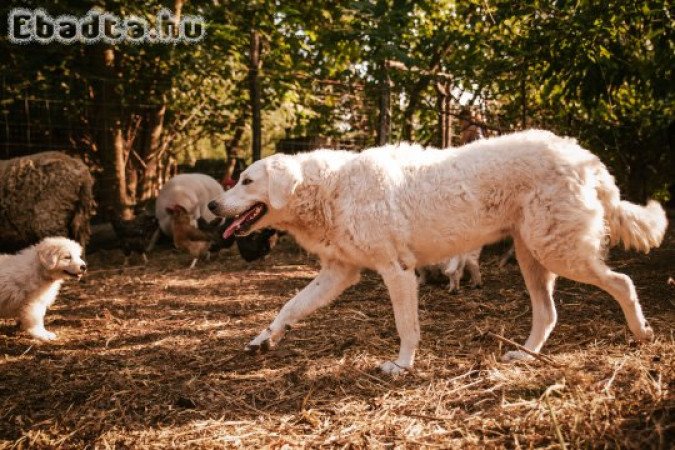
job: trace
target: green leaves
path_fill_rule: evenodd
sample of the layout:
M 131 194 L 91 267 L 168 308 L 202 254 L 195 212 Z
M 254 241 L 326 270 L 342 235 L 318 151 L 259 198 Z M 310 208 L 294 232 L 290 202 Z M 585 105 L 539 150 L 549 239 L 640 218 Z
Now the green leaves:
M 192 140 L 208 136 L 215 141 L 228 141 L 247 119 L 249 34 L 253 27 L 263 35 L 261 77 L 266 153 L 272 152 L 275 140 L 286 135 L 317 134 L 349 138 L 357 134 L 373 142 L 384 60 L 400 61 L 408 70 L 390 69 L 393 135 L 397 139 L 408 124 L 415 140 L 433 140 L 437 128 L 436 93 L 431 73 L 441 72 L 452 77 L 453 94 L 488 106 L 489 121 L 505 129 L 534 125 L 581 137 L 584 144 L 616 163 L 615 172 L 626 185 L 655 167 L 661 167 L 642 189 L 647 192 L 674 176 L 672 156 L 662 159 L 673 117 L 674 20 L 668 0 L 590 2 L 586 1 L 434 0 L 359 0 L 302 2 L 213 0 L 185 3 L 183 14 L 203 14 L 208 24 L 206 40 L 194 45 L 116 46 L 120 62 L 111 78 L 117 79 L 121 103 L 127 106 L 168 103 L 166 132 L 189 153 Z M 26 88 L 73 103 L 76 117 L 92 113 L 85 106 L 90 62 L 84 46 L 13 47 L 0 40 L 0 50 L 9 56 L 0 62 L 3 73 L 22 73 L 22 79 L 3 85 L 5 97 L 12 98 Z M 150 17 L 167 2 L 153 0 L 142 4 L 128 0 L 103 1 L 104 9 L 121 14 L 144 14 Z M 76 0 L 58 0 L 54 13 L 85 11 Z M 190 116 L 189 126 L 179 126 Z

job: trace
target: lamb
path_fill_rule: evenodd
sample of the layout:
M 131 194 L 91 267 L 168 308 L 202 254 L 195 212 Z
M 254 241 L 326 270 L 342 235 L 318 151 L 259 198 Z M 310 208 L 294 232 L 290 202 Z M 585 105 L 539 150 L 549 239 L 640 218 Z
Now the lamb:
M 482 279 L 480 271 L 479 260 L 482 249 L 482 247 L 478 247 L 477 249 L 464 253 L 456 255 L 440 264 L 432 266 L 428 266 L 417 269 L 419 273 L 418 281 L 420 285 L 424 285 L 429 277 L 436 274 L 433 272 L 439 271 L 449 278 L 448 291 L 452 293 L 460 292 L 460 281 L 466 269 L 470 272 L 470 286 L 475 288 L 482 286 Z
M 209 224 L 217 217 L 207 209 L 207 203 L 225 191 L 218 181 L 208 175 L 196 173 L 190 174 L 180 174 L 175 176 L 166 183 L 160 191 L 155 203 L 155 215 L 159 224 L 159 228 L 153 236 L 147 249 L 148 252 L 152 251 L 160 236 L 160 232 L 169 237 L 173 238 L 172 219 L 171 213 L 177 205 L 185 210 L 196 227 L 198 218 L 203 218 Z
M 181 206 L 195 221 L 201 217 L 210 222 L 217 217 L 207 209 L 207 203 L 222 194 L 224 190 L 220 183 L 213 178 L 204 174 L 193 173 L 191 174 L 181 174 L 177 175 L 167 182 L 158 195 L 155 206 L 155 214 L 158 220 L 161 231 L 169 237 L 173 236 L 171 211 L 175 206 Z
M 48 236 L 67 236 L 85 247 L 90 237 L 90 219 L 94 212 L 95 203 L 93 199 L 93 179 L 86 165 L 80 160 L 59 152 L 50 151 L 23 157 L 0 161 L 0 250 L 12 252 L 33 244 Z

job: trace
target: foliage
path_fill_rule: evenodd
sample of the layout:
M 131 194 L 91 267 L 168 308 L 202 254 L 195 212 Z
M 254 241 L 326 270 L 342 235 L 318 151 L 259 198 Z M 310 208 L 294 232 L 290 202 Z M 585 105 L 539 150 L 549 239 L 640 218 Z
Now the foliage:
M 473 0 L 354 0 L 303 2 L 209 0 L 184 2 L 184 14 L 202 14 L 208 22 L 207 35 L 202 43 L 189 45 L 118 45 L 115 71 L 108 76 L 130 131 L 135 118 L 166 105 L 161 138 L 169 154 L 189 161 L 199 155 L 222 157 L 222 142 L 247 149 L 249 142 L 248 58 L 250 30 L 259 31 L 263 40 L 261 73 L 264 153 L 269 154 L 279 138 L 318 135 L 373 143 L 383 82 L 389 77 L 392 95 L 392 140 L 409 139 L 433 143 L 438 119 L 434 73 L 445 73 L 457 102 L 477 104 L 488 113 L 486 121 L 502 130 L 539 126 L 577 137 L 610 164 L 632 197 L 640 198 L 662 190 L 673 178 L 673 42 L 673 19 L 668 0 L 588 2 L 563 0 L 522 2 Z M 57 99 L 68 105 L 63 114 L 86 130 L 94 124 L 90 92 L 97 79 L 91 65 L 96 46 L 52 45 L 15 46 L 0 37 L 0 50 L 8 57 L 1 60 L 3 109 L 10 112 L 27 95 Z M 150 18 L 162 7 L 171 7 L 174 2 L 113 0 L 93 2 L 58 0 L 48 4 L 49 13 L 84 15 L 91 5 L 122 15 L 137 14 Z M 35 7 L 42 3 L 12 1 L 1 7 L 4 14 L 13 6 Z M 400 62 L 406 69 L 385 69 L 387 60 Z

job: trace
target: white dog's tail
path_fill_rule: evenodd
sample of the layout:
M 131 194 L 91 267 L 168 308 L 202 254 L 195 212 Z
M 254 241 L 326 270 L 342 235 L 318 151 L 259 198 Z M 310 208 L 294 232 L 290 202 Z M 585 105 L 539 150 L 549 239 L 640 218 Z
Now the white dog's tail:
M 645 207 L 626 201 L 620 200 L 619 191 L 614 179 L 603 166 L 598 172 L 599 182 L 597 189 L 598 195 L 605 209 L 605 216 L 609 229 L 610 245 L 615 246 L 620 240 L 626 249 L 632 248 L 647 254 L 652 248 L 659 247 L 663 240 L 668 223 L 665 211 L 657 201 L 650 200 Z

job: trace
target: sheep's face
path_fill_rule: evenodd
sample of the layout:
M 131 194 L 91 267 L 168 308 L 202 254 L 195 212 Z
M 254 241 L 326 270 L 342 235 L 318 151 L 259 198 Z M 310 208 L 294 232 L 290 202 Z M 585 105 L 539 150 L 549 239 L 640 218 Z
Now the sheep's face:
M 71 240 L 60 237 L 55 237 L 51 238 L 46 238 L 37 245 L 37 256 L 42 268 L 49 278 L 56 280 L 68 278 L 81 278 L 87 270 L 86 264 L 82 257 L 82 249 L 79 244 Z

